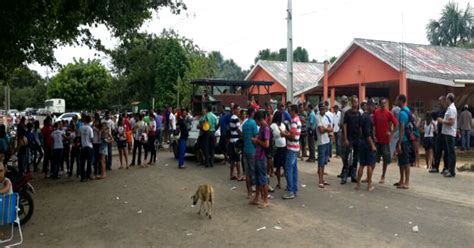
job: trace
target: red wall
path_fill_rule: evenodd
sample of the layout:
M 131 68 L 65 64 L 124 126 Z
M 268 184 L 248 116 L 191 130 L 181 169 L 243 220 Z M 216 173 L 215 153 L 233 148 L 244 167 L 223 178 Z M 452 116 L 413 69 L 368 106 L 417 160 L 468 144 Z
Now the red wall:
M 250 80 L 263 81 L 271 81 L 275 83 L 270 87 L 270 93 L 271 95 L 275 95 L 279 94 L 283 95 L 283 99 L 287 98 L 286 97 L 286 88 L 284 87 L 264 70 L 259 66 L 258 66 L 255 71 L 255 72 L 251 78 L 249 78 Z M 260 94 L 267 94 L 265 89 L 262 87 L 260 87 Z M 249 93 L 254 94 L 258 94 L 258 90 L 256 87 Z
M 379 82 L 399 80 L 399 73 L 394 69 L 366 51 L 360 48 L 356 48 L 354 52 L 339 66 L 339 68 L 329 76 L 329 86 L 340 86 L 364 83 Z

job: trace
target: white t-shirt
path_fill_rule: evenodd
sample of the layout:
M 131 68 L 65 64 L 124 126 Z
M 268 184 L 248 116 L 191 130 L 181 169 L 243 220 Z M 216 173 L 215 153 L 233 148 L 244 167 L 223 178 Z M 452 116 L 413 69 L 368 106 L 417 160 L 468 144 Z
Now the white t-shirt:
M 146 130 L 146 129 L 144 121 L 138 121 L 135 125 L 136 131 L 135 129 L 134 138 L 136 140 L 140 140 L 140 139 L 142 135 Z
M 272 123 L 270 127 L 271 131 L 272 131 L 273 137 L 275 143 L 275 147 L 279 148 L 283 148 L 286 147 L 286 140 L 285 138 L 281 136 L 281 130 L 286 130 L 286 127 L 282 122 L 279 127 L 276 123 Z
M 176 116 L 172 113 L 171 112 L 169 117 L 170 125 L 170 129 L 172 130 L 176 130 Z
M 11 182 L 8 178 L 5 177 L 3 181 L 0 182 L 0 186 L 1 184 L 2 188 L 5 187 L 5 186 L 8 180 L 9 183 L 10 181 L 10 187 L 8 192 L 4 194 L 7 194 L 5 195 L 9 194 L 13 194 L 12 186 L 13 188 L 13 186 Z
M 454 120 L 454 125 L 450 126 L 449 126 L 445 124 L 442 125 L 442 134 L 449 135 L 455 137 L 456 137 L 457 119 L 457 111 L 455 106 L 453 102 L 448 108 L 446 112 L 444 117 L 444 121 L 446 121 L 451 118 L 455 119 Z
M 81 143 L 82 148 L 88 147 L 92 148 L 93 147 L 92 142 L 93 137 L 94 137 L 92 128 L 88 125 L 84 124 L 80 129 Z
M 63 140 L 64 132 L 63 130 L 54 130 L 51 135 L 53 139 L 54 145 L 53 144 L 53 149 L 62 149 L 64 148 L 63 144 Z
M 334 115 L 333 121 L 334 125 L 334 130 L 332 130 L 336 133 L 340 131 L 340 127 L 339 125 L 341 118 L 341 113 L 340 111 L 336 111 L 338 112 L 332 115 Z
M 325 116 L 321 116 L 319 113 L 316 118 L 317 118 L 317 126 L 316 130 L 318 138 L 317 144 L 320 145 L 324 145 L 329 143 L 330 141 L 329 136 L 327 132 L 321 133 L 319 127 L 327 128 L 327 127 L 331 125 L 327 117 Z
M 125 130 L 124 126 L 118 126 L 118 128 L 117 128 L 119 140 L 123 141 L 126 140 Z
M 437 123 L 436 121 L 432 120 L 427 126 L 425 121 L 424 128 L 424 137 L 434 137 L 434 130 L 436 129 Z

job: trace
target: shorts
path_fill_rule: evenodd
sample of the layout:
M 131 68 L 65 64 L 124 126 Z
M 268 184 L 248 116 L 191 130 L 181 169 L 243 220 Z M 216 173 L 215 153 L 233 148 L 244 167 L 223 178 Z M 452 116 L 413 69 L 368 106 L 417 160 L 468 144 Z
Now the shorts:
M 121 149 L 126 148 L 127 144 L 127 140 L 119 140 L 118 139 L 117 144 L 118 149 Z
M 369 143 L 367 141 L 363 141 L 360 143 L 359 152 L 359 158 L 360 166 L 374 166 L 376 163 L 376 152 L 373 152 L 371 148 Z
M 435 145 L 434 138 L 435 137 L 425 137 L 423 140 L 423 146 L 425 150 L 434 149 L 434 143 Z
M 99 154 L 103 155 L 108 156 L 108 145 L 103 143 L 100 145 Z
M 398 154 L 398 165 L 401 166 L 410 166 L 410 154 L 411 146 L 409 142 L 402 142 L 401 145 L 401 152 L 402 153 Z
M 263 158 L 265 159 L 259 160 L 255 160 L 255 185 L 258 186 L 268 185 L 267 168 L 267 159 Z
M 322 168 L 327 164 L 328 160 L 328 151 L 329 147 L 328 144 L 321 144 L 323 145 L 318 145 L 318 167 L 322 167 Z
M 377 152 L 376 153 L 376 159 L 377 163 L 380 163 L 382 157 L 383 160 L 383 163 L 387 165 L 391 163 L 390 145 L 388 144 L 384 144 L 376 143 Z
M 277 168 L 284 167 L 285 165 L 287 149 L 286 147 L 278 147 L 280 148 L 276 148 L 274 155 L 274 167 Z
M 237 151 L 235 147 L 235 143 L 229 143 L 228 146 L 227 154 L 231 162 L 240 162 L 240 155 Z
M 270 144 L 268 148 L 265 148 L 265 152 L 267 160 L 268 159 L 272 159 L 274 156 L 274 150 L 273 145 L 270 141 Z
M 254 158 L 255 154 L 245 154 L 244 152 L 243 157 L 243 161 L 246 178 L 250 178 L 251 180 L 251 185 L 255 185 L 255 160 Z

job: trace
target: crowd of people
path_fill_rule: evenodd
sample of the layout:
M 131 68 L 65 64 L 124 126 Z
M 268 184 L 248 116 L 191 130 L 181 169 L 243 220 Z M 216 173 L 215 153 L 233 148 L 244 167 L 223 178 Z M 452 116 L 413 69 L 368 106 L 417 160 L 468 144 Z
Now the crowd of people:
M 445 177 L 454 177 L 456 160 L 455 145 L 458 118 L 454 100 L 454 94 L 450 93 L 439 98 L 439 110 L 426 113 L 424 120 L 420 120 L 415 111 L 407 106 L 407 99 L 405 95 L 399 95 L 393 104 L 391 111 L 387 98 L 379 98 L 377 102 L 372 99 L 360 101 L 356 96 L 342 97 L 340 103 L 331 107 L 328 102 L 321 102 L 315 107 L 311 104 L 279 104 L 275 110 L 271 104 L 267 104 L 262 108 L 252 99 L 245 111 L 235 104 L 230 104 L 230 111 L 226 111 L 221 106 L 218 117 L 212 113 L 210 105 L 205 109 L 200 121 L 201 145 L 205 157 L 204 165 L 211 168 L 214 164 L 215 132 L 220 131 L 219 148 L 225 151 L 225 162 L 230 163 L 230 180 L 246 181 L 247 192 L 250 203 L 264 208 L 268 206 L 268 193 L 275 190 L 270 184 L 270 178 L 276 175 L 275 189 L 282 189 L 281 178 L 283 172 L 286 180 L 286 192 L 282 199 L 294 199 L 298 194 L 298 160 L 307 158 L 306 162 L 317 163 L 317 183 L 319 188 L 325 188 L 330 184 L 325 179 L 326 174 L 324 170 L 330 160 L 340 157 L 343 165 L 339 176 L 341 184 L 345 184 L 349 179 L 356 184 L 355 189 L 360 190 L 362 183 L 367 183 L 367 190 L 372 192 L 375 188 L 372 178 L 376 163 L 382 163 L 380 184 L 384 184 L 387 168 L 396 158 L 399 168 L 399 181 L 393 185 L 400 189 L 408 189 L 410 185 L 410 168 L 419 166 L 419 151 L 418 146 L 422 145 L 426 151 L 426 168 L 431 172 L 439 172 L 441 157 L 445 158 L 442 173 Z M 470 121 L 472 117 L 465 106 L 463 112 Z M 333 147 L 335 147 L 335 157 L 333 157 Z

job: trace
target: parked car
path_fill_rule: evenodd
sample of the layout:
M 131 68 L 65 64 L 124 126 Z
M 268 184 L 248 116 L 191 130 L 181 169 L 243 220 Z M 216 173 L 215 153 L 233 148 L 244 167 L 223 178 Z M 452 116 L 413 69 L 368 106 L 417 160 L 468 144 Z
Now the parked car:
M 77 116 L 78 119 L 81 119 L 81 117 L 80 113 L 72 112 L 68 112 L 70 113 L 65 113 L 59 116 L 56 120 L 56 122 L 62 121 L 64 120 L 68 122 L 72 122 L 71 121 L 74 116 Z
M 191 129 L 189 132 L 189 136 L 186 145 L 186 153 L 196 155 L 196 158 L 198 162 L 202 162 L 203 160 L 201 149 L 198 142 L 199 135 L 200 131 L 198 128 L 199 121 L 198 119 L 194 119 L 192 123 Z M 215 150 L 215 154 L 223 154 L 223 152 L 221 148 L 220 150 L 219 144 L 220 132 L 218 129 L 215 134 L 216 138 Z M 178 138 L 180 137 L 177 137 L 172 140 L 172 147 L 174 155 L 175 158 L 178 159 Z
M 10 109 L 10 111 L 9 109 L 7 113 L 10 115 L 16 115 L 14 114 L 19 115 L 19 111 L 16 109 Z

